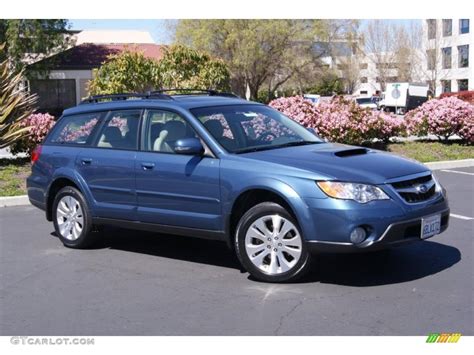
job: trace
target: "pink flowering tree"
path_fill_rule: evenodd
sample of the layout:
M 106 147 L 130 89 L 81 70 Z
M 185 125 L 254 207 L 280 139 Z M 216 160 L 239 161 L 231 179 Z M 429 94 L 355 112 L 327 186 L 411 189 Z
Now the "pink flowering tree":
M 16 154 L 23 153 L 31 154 L 34 148 L 43 141 L 45 137 L 54 125 L 55 121 L 53 116 L 48 114 L 36 113 L 38 114 L 32 114 L 25 119 L 20 122 L 20 128 L 28 127 L 27 130 L 27 135 L 18 140 L 13 143 L 10 147 L 12 154 Z
M 437 136 L 441 140 L 445 140 L 454 135 L 458 135 L 470 144 L 474 143 L 474 106 L 467 102 L 454 97 L 447 97 L 440 99 L 434 99 L 426 102 L 422 105 L 406 114 L 406 118 L 408 133 L 412 135 L 423 136 L 430 134 Z
M 405 134 L 405 124 L 403 119 L 399 118 L 392 114 L 374 111 L 360 107 L 356 102 L 339 97 L 335 98 L 329 102 L 322 102 L 317 106 L 300 96 L 295 97 L 281 98 L 271 101 L 270 106 L 278 110 L 308 128 L 313 128 L 322 137 L 331 141 L 349 144 L 360 144 L 377 139 L 386 142 L 392 137 L 397 136 L 401 136 Z

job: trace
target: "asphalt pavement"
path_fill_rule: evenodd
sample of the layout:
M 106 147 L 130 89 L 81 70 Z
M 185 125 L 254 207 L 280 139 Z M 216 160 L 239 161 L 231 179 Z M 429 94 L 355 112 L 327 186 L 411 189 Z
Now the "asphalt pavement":
M 0 335 L 293 335 L 426 335 L 432 332 L 459 332 L 465 335 L 474 335 L 473 306 L 474 167 L 435 172 L 448 191 L 453 216 L 446 232 L 427 241 L 394 249 L 389 252 L 351 255 L 322 255 L 318 257 L 309 276 L 295 284 L 268 284 L 257 282 L 241 271 L 238 262 L 223 243 L 176 236 L 167 236 L 117 229 L 106 229 L 103 244 L 92 250 L 74 250 L 63 247 L 53 232 L 53 225 L 46 221 L 43 212 L 31 206 L 0 208 Z

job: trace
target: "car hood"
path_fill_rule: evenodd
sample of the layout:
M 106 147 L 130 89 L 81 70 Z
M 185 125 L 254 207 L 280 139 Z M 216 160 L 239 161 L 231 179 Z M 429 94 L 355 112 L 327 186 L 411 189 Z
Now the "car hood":
M 254 152 L 243 154 L 246 158 L 288 166 L 317 174 L 324 178 L 329 178 L 342 181 L 348 181 L 377 184 L 381 184 L 390 179 L 427 171 L 430 170 L 419 162 L 392 154 L 372 149 L 332 143 L 324 143 L 320 144 L 281 148 Z

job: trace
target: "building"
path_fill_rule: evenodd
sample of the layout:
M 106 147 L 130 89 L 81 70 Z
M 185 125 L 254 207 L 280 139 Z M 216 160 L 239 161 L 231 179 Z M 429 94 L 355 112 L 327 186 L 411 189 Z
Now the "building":
M 425 59 L 422 64 L 427 80 L 431 87 L 435 89 L 435 95 L 438 96 L 442 93 L 447 92 L 455 92 L 469 90 L 474 90 L 474 72 L 473 68 L 474 54 L 474 38 L 469 19 L 429 19 L 423 22 L 423 27 L 422 50 L 425 55 Z
M 75 34 L 76 38 L 75 45 L 68 49 L 50 56 L 30 65 L 29 70 L 35 71 L 35 65 L 41 65 L 43 61 L 50 61 L 47 77 L 29 80 L 28 84 L 30 92 L 38 95 L 38 104 L 40 112 L 48 112 L 57 116 L 66 108 L 77 105 L 82 99 L 88 96 L 88 83 L 93 77 L 93 70 L 100 67 L 107 59 L 111 55 L 119 53 L 125 49 L 143 52 L 146 57 L 158 60 L 162 57 L 164 46 L 153 43 L 149 33 L 138 31 L 85 31 Z

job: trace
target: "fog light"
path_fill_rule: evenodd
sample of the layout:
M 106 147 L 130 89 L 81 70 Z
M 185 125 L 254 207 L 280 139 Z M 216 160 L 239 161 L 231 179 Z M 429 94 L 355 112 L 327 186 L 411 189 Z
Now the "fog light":
M 366 239 L 367 234 L 364 228 L 360 227 L 356 227 L 351 233 L 350 236 L 351 243 L 358 244 L 362 242 Z

